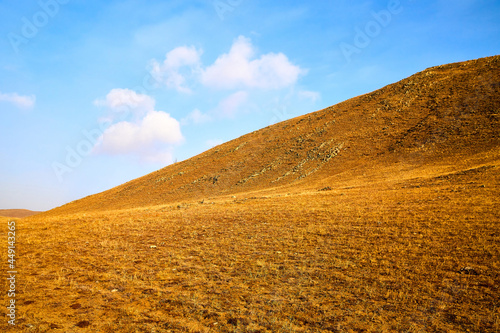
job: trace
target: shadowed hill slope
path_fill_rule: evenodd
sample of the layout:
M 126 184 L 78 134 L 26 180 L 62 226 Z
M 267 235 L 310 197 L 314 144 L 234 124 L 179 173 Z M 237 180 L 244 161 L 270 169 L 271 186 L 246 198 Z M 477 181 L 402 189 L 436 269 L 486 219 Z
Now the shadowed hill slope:
M 163 204 L 185 200 L 195 200 L 222 195 L 234 195 L 245 192 L 272 190 L 276 193 L 292 192 L 297 189 L 317 189 L 323 186 L 337 184 L 340 180 L 361 175 L 367 170 L 382 177 L 384 172 L 396 172 L 402 168 L 394 166 L 403 163 L 409 168 L 456 161 L 480 154 L 487 159 L 497 160 L 500 140 L 500 55 L 476 60 L 433 67 L 371 93 L 356 97 L 325 109 L 279 123 L 248 134 L 209 150 L 192 158 L 172 165 L 104 192 L 69 203 L 45 214 L 67 214 L 84 211 L 120 209 Z

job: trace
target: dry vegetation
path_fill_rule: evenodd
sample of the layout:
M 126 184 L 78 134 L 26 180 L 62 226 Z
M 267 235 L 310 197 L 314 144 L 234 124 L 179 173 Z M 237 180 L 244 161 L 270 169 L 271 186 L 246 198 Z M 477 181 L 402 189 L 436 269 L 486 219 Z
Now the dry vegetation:
M 280 135 L 268 145 L 271 127 L 243 137 L 202 154 L 106 192 L 73 203 L 50 212 L 18 220 L 18 331 L 33 332 L 465 332 L 500 332 L 500 199 L 499 93 L 499 57 L 431 69 L 415 76 L 425 78 L 429 72 L 442 72 L 442 76 L 408 88 L 408 80 L 322 111 L 276 125 Z M 364 104 L 367 124 L 355 131 L 357 120 L 349 124 L 342 109 Z M 406 95 L 415 90 L 414 114 L 396 110 L 396 92 Z M 431 84 L 447 94 L 431 95 L 418 92 Z M 371 117 L 376 105 L 387 105 L 384 117 Z M 465 96 L 467 83 L 481 81 Z M 2 260 L 5 264 L 6 243 L 1 243 Z M 393 129 L 374 135 L 392 122 Z M 8 331 L 6 320 L 0 322 L 0 330 Z M 446 102 L 454 93 L 463 96 Z M 1 228 L 2 239 L 6 237 L 7 228 Z M 320 134 L 322 126 L 334 126 Z M 451 107 L 435 108 L 435 103 Z
M 33 211 L 24 209 L 0 209 L 0 217 L 1 217 L 22 218 L 34 215 L 40 212 L 37 211 Z

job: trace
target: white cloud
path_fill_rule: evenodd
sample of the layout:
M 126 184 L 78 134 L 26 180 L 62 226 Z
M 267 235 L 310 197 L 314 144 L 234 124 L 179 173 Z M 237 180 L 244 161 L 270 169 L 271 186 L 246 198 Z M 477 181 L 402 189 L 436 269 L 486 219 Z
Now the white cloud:
M 151 62 L 151 73 L 155 80 L 164 84 L 169 88 L 185 93 L 191 93 L 188 83 L 188 79 L 195 82 L 200 82 L 207 87 L 219 89 L 239 89 L 246 88 L 269 89 L 279 89 L 294 85 L 297 81 L 300 74 L 307 73 L 304 69 L 291 63 L 284 53 L 268 53 L 257 58 L 251 40 L 243 36 L 239 36 L 234 42 L 228 53 L 220 55 L 212 65 L 204 68 L 200 59 L 202 52 L 194 47 L 181 46 L 174 49 L 166 54 L 165 60 L 161 63 L 154 59 Z
M 221 101 L 217 107 L 217 112 L 223 116 L 227 117 L 231 117 L 235 115 L 242 105 L 247 102 L 248 98 L 248 93 L 244 91 L 239 91 L 232 94 L 226 98 Z
M 179 122 L 167 113 L 160 111 L 150 111 L 141 121 L 136 123 L 124 121 L 114 124 L 105 130 L 98 142 L 96 149 L 99 152 L 114 154 L 139 153 L 142 151 L 148 151 L 160 148 L 166 144 L 169 145 L 179 143 L 183 140 Z
M 28 109 L 33 108 L 36 101 L 36 97 L 33 95 L 29 96 L 25 96 L 19 95 L 16 93 L 1 93 L 0 91 L 0 101 L 2 101 L 10 103 L 19 108 L 24 109 Z
M 163 65 L 167 68 L 177 69 L 185 65 L 194 65 L 199 63 L 200 59 L 201 51 L 196 50 L 194 47 L 178 47 L 166 54 L 166 58 Z
M 169 88 L 175 89 L 180 92 L 189 93 L 192 91 L 186 86 L 186 76 L 192 76 L 197 72 L 200 65 L 200 58 L 202 51 L 192 47 L 181 46 L 183 47 L 178 47 L 167 53 L 165 59 L 162 64 L 158 63 L 155 59 L 150 62 L 152 67 L 151 72 L 152 76 L 159 82 L 164 83 Z M 187 67 L 187 71 L 180 73 L 182 67 Z
M 123 121 L 113 124 L 106 129 L 97 141 L 92 152 L 97 153 L 115 155 L 134 155 L 139 157 L 148 162 L 155 162 L 170 163 L 173 161 L 171 152 L 174 145 L 183 141 L 183 137 L 181 131 L 179 122 L 167 113 L 162 111 L 155 111 L 155 101 L 152 97 L 142 94 L 138 94 L 131 90 L 125 89 L 114 89 L 107 95 L 105 100 L 96 100 L 95 105 L 105 106 L 114 111 L 121 111 L 130 110 L 140 117 L 136 117 L 134 121 Z
M 221 55 L 213 64 L 202 71 L 201 77 L 201 81 L 204 85 L 215 88 L 226 89 L 235 89 L 243 87 L 250 88 L 273 89 L 279 89 L 295 84 L 300 74 L 305 73 L 300 67 L 293 65 L 283 53 L 270 53 L 263 55 L 259 58 L 253 60 L 255 52 L 250 40 L 241 35 L 235 41 L 230 49 L 229 53 Z
M 187 125 L 192 123 L 195 124 L 199 124 L 207 122 L 211 120 L 211 118 L 208 114 L 202 113 L 200 110 L 196 109 L 191 112 L 184 118 L 180 121 L 182 125 Z
M 107 95 L 104 100 L 95 100 L 94 104 L 98 106 L 103 106 L 108 108 L 113 111 L 118 112 L 126 112 L 130 111 L 136 114 L 143 114 L 148 112 L 154 110 L 155 106 L 155 101 L 152 97 L 143 94 L 139 94 L 132 90 L 128 89 L 112 89 Z
M 312 91 L 299 91 L 298 94 L 299 98 L 304 99 L 310 99 L 313 103 L 320 99 L 320 93 Z

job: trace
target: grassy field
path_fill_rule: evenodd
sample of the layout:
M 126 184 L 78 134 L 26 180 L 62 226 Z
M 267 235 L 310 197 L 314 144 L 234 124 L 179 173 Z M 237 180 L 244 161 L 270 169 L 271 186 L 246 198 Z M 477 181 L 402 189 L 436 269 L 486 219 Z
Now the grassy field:
M 499 165 L 489 162 L 470 167 L 445 165 L 408 172 L 405 177 L 383 178 L 374 174 L 342 185 L 292 193 L 257 192 L 243 195 L 127 210 L 87 213 L 39 219 L 35 217 L 18 220 L 18 317 L 16 330 L 28 332 L 365 332 L 494 332 L 500 331 L 500 258 Z M 2 219 L 2 240 L 6 237 L 6 221 Z M 0 324 L 2 331 L 9 330 L 4 319 Z M 6 251 L 2 246 L 2 261 Z
M 500 56 L 434 67 L 366 95 L 256 131 L 132 181 L 46 212 L 16 220 L 16 328 L 7 325 L 8 281 L 0 283 L 4 320 L 0 322 L 0 332 L 364 332 L 500 332 Z M 2 272 L 7 275 L 7 218 L 0 218 Z
M 22 218 L 30 216 L 39 213 L 38 211 L 33 211 L 22 209 L 0 209 L 0 217 L 20 218 Z

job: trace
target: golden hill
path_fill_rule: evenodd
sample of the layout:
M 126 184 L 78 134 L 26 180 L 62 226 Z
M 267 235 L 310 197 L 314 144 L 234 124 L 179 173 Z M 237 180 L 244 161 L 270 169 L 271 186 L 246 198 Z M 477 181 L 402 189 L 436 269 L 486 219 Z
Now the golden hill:
M 34 211 L 23 209 L 0 209 L 0 216 L 3 217 L 22 218 L 37 214 L 39 213 L 38 211 Z
M 156 205 L 187 200 L 201 200 L 210 197 L 267 189 L 285 193 L 298 188 L 311 188 L 334 185 L 354 175 L 360 175 L 365 168 L 389 168 L 396 172 L 398 163 L 411 165 L 400 168 L 409 168 L 452 160 L 460 160 L 471 155 L 498 149 L 500 141 L 499 133 L 500 107 L 500 56 L 465 62 L 433 67 L 394 84 L 322 110 L 279 123 L 251 133 L 216 147 L 190 159 L 172 165 L 102 193 L 73 202 L 50 212 L 56 214 L 84 211 L 117 209 Z
M 434 67 L 369 94 L 253 132 L 188 159 L 112 189 L 27 218 L 16 220 L 16 327 L 0 321 L 1 332 L 225 332 L 500 332 L 500 273 L 500 162 L 499 129 L 500 101 L 500 56 Z M 0 284 L 1 302 L 8 305 L 7 282 Z M 0 243 L 1 260 L 7 264 L 7 241 Z M 0 238 L 7 239 L 7 228 L 0 229 Z M 6 318 L 6 305 L 0 313 Z

